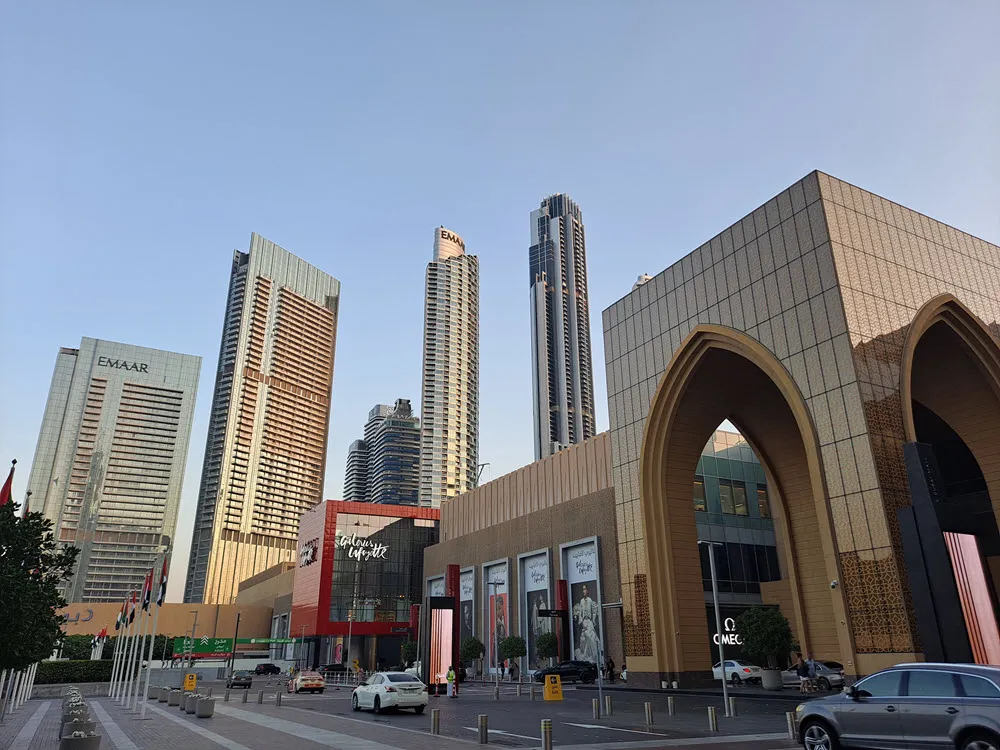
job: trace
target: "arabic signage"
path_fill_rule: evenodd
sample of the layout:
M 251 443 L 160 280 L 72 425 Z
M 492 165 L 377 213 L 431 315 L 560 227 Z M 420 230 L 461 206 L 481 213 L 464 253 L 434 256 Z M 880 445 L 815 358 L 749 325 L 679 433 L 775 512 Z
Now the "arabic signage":
M 94 613 L 93 609 L 87 608 L 86 609 L 69 614 L 68 613 L 63 615 L 64 621 L 68 623 L 87 622 L 93 619 Z
M 174 638 L 173 651 L 174 655 L 190 654 L 191 656 L 203 658 L 224 657 L 229 656 L 233 651 L 233 638 L 211 638 L 203 635 L 192 640 L 190 637 L 178 637 Z
M 297 639 L 291 638 L 240 638 L 236 640 L 236 644 L 288 644 L 295 643 Z

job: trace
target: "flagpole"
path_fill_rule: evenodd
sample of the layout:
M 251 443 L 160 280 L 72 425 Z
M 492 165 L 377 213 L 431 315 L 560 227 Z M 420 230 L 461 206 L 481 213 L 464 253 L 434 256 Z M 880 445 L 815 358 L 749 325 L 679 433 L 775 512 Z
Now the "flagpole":
M 156 603 L 156 609 L 153 614 L 152 631 L 150 640 L 144 686 L 142 690 L 142 697 L 140 719 L 145 719 L 146 709 L 147 705 L 151 670 L 152 666 L 154 646 L 157 627 L 158 616 L 161 605 Z M 157 600 L 159 600 L 159 591 L 160 587 L 158 585 L 158 591 Z M 164 555 L 164 566 L 166 561 L 166 555 Z
M 137 659 L 139 670 L 135 678 L 135 683 L 130 707 L 133 711 L 137 708 L 138 694 L 142 681 L 142 672 L 143 652 L 145 649 L 145 639 L 148 633 L 151 613 L 149 612 L 152 596 L 153 577 L 155 569 L 155 564 L 149 571 L 143 589 L 142 600 L 140 603 L 140 610 L 145 616 L 143 620 L 142 637 L 139 643 Z
M 121 630 L 121 635 L 116 635 L 116 642 L 111 686 L 109 690 L 109 697 L 115 697 L 120 676 L 122 672 L 122 654 L 127 642 L 127 623 L 124 614 L 127 608 L 127 595 L 120 617 L 120 626 L 116 630 Z
M 127 618 L 127 599 L 126 602 L 121 627 L 122 634 L 119 639 L 121 642 L 121 648 L 119 649 L 117 673 L 113 693 L 111 697 L 117 699 L 119 690 L 124 673 L 124 663 L 127 652 L 129 640 L 128 641 L 129 629 Z
M 142 654 L 144 650 L 146 634 L 149 617 L 148 612 L 143 611 L 140 604 L 140 616 L 143 621 L 136 659 L 138 670 L 134 679 L 134 683 L 129 683 L 129 693 L 126 697 L 126 707 L 130 709 L 134 708 L 137 697 L 136 692 L 141 681 L 142 669 Z
M 117 702 L 121 703 L 124 693 L 130 661 L 130 654 L 134 647 L 135 643 L 134 626 L 134 617 L 130 618 L 128 612 L 128 607 L 126 607 L 126 614 L 125 618 L 126 634 L 127 639 L 122 656 L 122 668 L 120 671 L 118 684 L 116 687 L 115 698 Z M 135 593 L 133 589 L 132 595 L 134 603 Z
M 133 633 L 126 670 L 124 688 L 119 699 L 119 703 L 127 706 L 128 696 L 132 683 L 134 667 L 134 662 L 138 638 L 139 622 L 136 621 L 136 610 L 138 606 L 134 599 L 130 626 L 133 626 Z

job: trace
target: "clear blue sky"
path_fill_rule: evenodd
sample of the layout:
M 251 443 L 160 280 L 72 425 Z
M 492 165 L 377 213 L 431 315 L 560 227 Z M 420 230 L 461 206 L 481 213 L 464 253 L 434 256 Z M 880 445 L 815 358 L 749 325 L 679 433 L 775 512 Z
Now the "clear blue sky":
M 340 497 L 347 445 L 359 435 L 370 405 L 405 396 L 419 403 L 423 277 L 437 224 L 458 231 L 481 262 L 481 457 L 493 478 L 533 460 L 527 274 L 528 214 L 547 193 L 566 192 L 580 203 L 586 222 L 599 429 L 608 428 L 600 312 L 629 290 L 637 274 L 661 269 L 816 167 L 994 242 L 1000 242 L 1000 9 L 996 2 L 527 2 L 211 2 L 4 3 L 0 12 L 0 336 L 0 459 L 20 458 L 16 493 L 24 491 L 56 352 L 89 336 L 200 355 L 205 359 L 181 511 L 172 598 L 180 596 L 199 477 L 231 255 L 258 232 L 343 281 L 326 496 Z

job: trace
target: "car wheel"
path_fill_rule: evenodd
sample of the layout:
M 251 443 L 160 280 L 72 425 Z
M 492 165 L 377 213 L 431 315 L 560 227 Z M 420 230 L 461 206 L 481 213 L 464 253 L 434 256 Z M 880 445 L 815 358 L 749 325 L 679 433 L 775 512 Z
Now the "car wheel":
M 803 743 L 805 750 L 839 750 L 840 744 L 835 734 L 826 723 L 818 720 L 808 720 L 804 723 L 801 733 Z
M 324 693 L 324 689 L 319 689 L 317 692 L 320 694 L 322 694 Z
M 373 702 L 373 711 L 377 714 L 381 713 L 381 708 L 380 697 L 376 696 Z
M 739 686 L 741 683 L 741 678 L 737 673 L 733 673 L 730 678 L 731 682 L 733 686 Z
M 829 691 L 831 687 L 828 678 L 822 677 L 817 680 L 817 686 L 819 690 L 824 691 Z
M 594 677 L 585 675 L 581 677 L 581 681 L 585 684 L 590 684 L 594 682 Z
M 352 710 L 356 712 L 360 710 L 359 700 L 357 694 L 353 694 L 352 697 Z
M 982 732 L 978 732 L 970 735 L 962 741 L 960 746 L 961 750 L 1000 750 L 1000 740 L 995 736 L 989 733 Z
M 425 706 L 421 705 L 414 707 L 415 714 L 421 714 L 425 711 Z

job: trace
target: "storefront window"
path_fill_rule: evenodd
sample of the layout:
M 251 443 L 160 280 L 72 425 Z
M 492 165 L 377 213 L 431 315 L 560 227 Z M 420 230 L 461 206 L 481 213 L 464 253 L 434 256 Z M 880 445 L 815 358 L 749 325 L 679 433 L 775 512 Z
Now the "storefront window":
M 704 480 L 701 476 L 696 476 L 694 482 L 694 509 L 697 511 L 707 511 Z
M 720 503 L 723 514 L 735 514 L 732 483 L 727 480 L 720 479 Z
M 761 518 L 769 518 L 770 516 L 768 497 L 766 488 L 758 487 L 756 493 L 759 512 Z
M 743 484 L 734 482 L 733 484 L 735 515 L 745 516 L 749 516 L 749 510 L 747 502 L 746 488 Z

